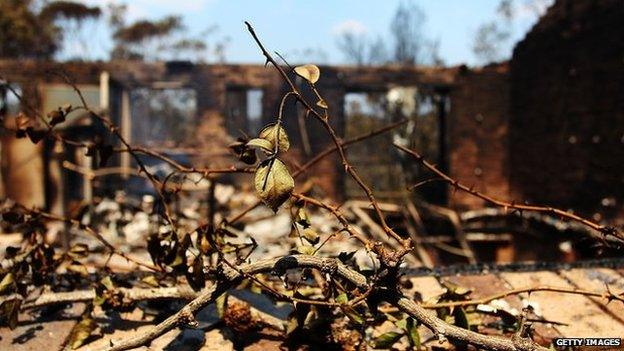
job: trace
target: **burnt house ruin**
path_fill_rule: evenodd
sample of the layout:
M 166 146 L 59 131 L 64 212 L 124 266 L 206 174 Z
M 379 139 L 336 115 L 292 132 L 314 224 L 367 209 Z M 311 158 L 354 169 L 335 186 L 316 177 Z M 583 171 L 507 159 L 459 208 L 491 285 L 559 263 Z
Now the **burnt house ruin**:
M 406 184 L 428 177 L 417 166 L 406 164 L 392 146 L 392 141 L 403 138 L 453 177 L 486 193 L 505 199 L 519 199 L 615 217 L 621 214 L 624 147 L 624 7 L 619 0 L 582 1 L 557 1 L 516 47 L 511 61 L 479 68 L 462 66 L 449 68 L 388 66 L 368 67 L 321 66 L 322 78 L 317 85 L 328 103 L 332 124 L 344 140 L 406 117 L 416 121 L 409 132 L 382 135 L 348 149 L 348 157 L 382 199 L 396 199 L 406 196 Z M 4 90 L 1 101 L 4 124 L 11 126 L 18 111 L 46 113 L 66 103 L 78 104 L 78 97 L 58 71 L 73 79 L 91 107 L 110 116 L 131 143 L 164 151 L 181 162 L 192 158 L 206 164 L 232 164 L 232 160 L 221 146 L 241 135 L 252 135 L 273 119 L 286 88 L 276 72 L 261 65 L 216 65 L 169 62 L 151 63 L 124 61 L 85 63 L 50 63 L 0 60 L 0 73 L 24 98 L 22 105 Z M 67 169 L 57 154 L 64 153 L 79 167 L 98 168 L 82 151 L 49 142 L 36 145 L 5 132 L 2 136 L 2 193 L 25 204 L 54 209 L 70 201 L 92 196 L 91 181 Z M 294 145 L 294 154 L 302 160 L 325 149 L 331 144 L 316 122 L 308 118 L 293 103 L 286 106 L 285 124 Z M 325 193 L 337 199 L 357 198 L 362 196 L 333 159 L 327 158 L 310 173 Z M 460 209 L 483 207 L 481 200 L 452 191 L 440 182 L 422 187 L 420 195 L 430 201 Z M 98 132 L 87 116 L 74 115 L 58 129 L 75 137 Z M 120 168 L 122 175 L 134 166 L 128 154 L 115 155 L 108 166 Z M 219 140 L 217 129 L 230 135 Z

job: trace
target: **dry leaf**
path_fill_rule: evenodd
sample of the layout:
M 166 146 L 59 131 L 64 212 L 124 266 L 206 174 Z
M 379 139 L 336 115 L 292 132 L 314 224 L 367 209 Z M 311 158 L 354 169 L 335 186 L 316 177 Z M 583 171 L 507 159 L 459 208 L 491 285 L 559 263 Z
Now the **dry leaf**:
M 294 68 L 295 73 L 296 73 L 300 76 L 308 81 L 313 84 L 317 82 L 319 80 L 320 76 L 320 70 L 317 66 L 310 64 L 305 64 L 307 65 L 298 66 Z
M 294 181 L 287 168 L 283 162 L 277 159 L 267 160 L 261 164 L 256 171 L 255 178 L 255 188 L 258 195 L 266 205 L 276 212 L 281 204 L 283 204 L 290 196 L 294 188 Z
M 313 246 L 307 245 L 299 245 L 296 247 L 296 251 L 301 254 L 306 255 L 310 255 L 310 256 L 315 254 L 316 250 Z
M 296 213 L 295 220 L 297 223 L 305 228 L 307 228 L 311 225 L 310 220 L 310 219 L 305 208 L 302 207 L 298 208 L 298 209 Z
M 8 288 L 14 285 L 14 278 L 13 273 L 10 272 L 6 274 L 0 282 L 0 293 L 4 293 Z
M 71 332 L 71 336 L 69 342 L 71 349 L 76 349 L 83 345 L 86 340 L 91 334 L 95 329 L 96 325 L 93 319 L 87 316 L 85 316 L 79 323 L 75 325 Z
M 280 126 L 277 129 L 276 124 L 271 124 L 264 127 L 260 132 L 258 138 L 267 140 L 270 143 L 272 152 L 275 147 L 275 143 L 279 138 L 279 151 L 286 151 L 290 148 L 290 143 L 286 132 L 284 128 Z
M 256 138 L 249 140 L 246 145 L 249 147 L 257 147 L 263 150 L 263 151 L 272 152 L 274 147 L 274 144 L 270 141 L 266 139 L 260 138 Z
M 318 243 L 320 238 L 317 232 L 311 228 L 305 228 L 303 232 L 303 236 L 308 242 L 312 244 L 316 244 Z
M 319 99 L 321 100 L 317 101 L 316 105 L 324 109 L 328 109 L 328 106 L 324 99 Z

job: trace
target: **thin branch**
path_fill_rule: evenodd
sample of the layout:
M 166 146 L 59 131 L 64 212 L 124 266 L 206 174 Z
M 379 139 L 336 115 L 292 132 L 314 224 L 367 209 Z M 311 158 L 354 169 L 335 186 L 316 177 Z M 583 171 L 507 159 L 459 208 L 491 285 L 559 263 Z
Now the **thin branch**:
M 582 224 L 601 233 L 606 236 L 612 236 L 624 243 L 624 234 L 613 227 L 601 225 L 595 222 L 564 210 L 548 206 L 529 205 L 517 204 L 501 200 L 482 193 L 459 182 L 440 170 L 434 165 L 430 163 L 421 155 L 415 151 L 394 143 L 394 146 L 411 156 L 425 167 L 438 176 L 444 181 L 456 189 L 463 191 L 496 206 L 502 207 L 505 209 L 513 209 L 521 211 L 541 212 L 562 217 Z
M 29 208 L 21 204 L 15 204 L 25 212 L 33 215 L 37 215 L 49 220 L 68 223 L 77 227 L 83 230 L 96 239 L 107 248 L 110 252 L 126 259 L 127 260 L 147 269 L 154 271 L 159 271 L 156 267 L 145 263 L 127 254 L 116 249 L 115 246 L 108 241 L 100 234 L 88 225 L 82 223 L 78 220 L 57 215 L 40 210 L 36 208 Z
M 541 291 L 562 293 L 580 295 L 592 297 L 604 298 L 609 302 L 614 300 L 624 303 L 624 295 L 619 295 L 609 292 L 611 291 L 599 292 L 581 289 L 547 286 L 534 286 L 532 287 L 524 287 L 502 292 L 485 297 L 477 299 L 461 301 L 456 301 L 442 302 L 430 304 L 423 304 L 422 307 L 430 309 L 434 309 L 444 307 L 473 306 L 473 305 L 486 304 L 494 300 L 524 293 L 531 293 Z
M 447 323 L 438 318 L 432 313 L 413 301 L 405 297 L 398 295 L 390 297 L 392 303 L 396 305 L 399 309 L 408 314 L 432 330 L 438 338 L 447 338 L 467 343 L 483 349 L 501 351 L 546 351 L 547 349 L 536 344 L 528 338 L 514 338 L 510 339 L 494 336 L 488 336 L 467 330 Z
M 170 330 L 182 325 L 196 325 L 194 315 L 200 310 L 211 303 L 224 292 L 242 279 L 243 275 L 228 267 L 223 266 L 223 278 L 215 284 L 203 290 L 200 295 L 193 300 L 179 311 L 162 322 L 146 331 L 139 334 L 132 338 L 118 342 L 111 341 L 111 346 L 103 349 L 107 351 L 119 351 L 131 349 L 147 344 Z M 366 288 L 367 284 L 366 278 L 360 274 L 351 270 L 335 259 L 301 255 L 294 255 L 264 260 L 240 266 L 240 271 L 246 274 L 254 274 L 271 272 L 282 273 L 288 269 L 301 268 L 316 268 L 326 272 L 331 271 L 348 280 L 360 288 Z
M 129 302 L 136 302 L 156 300 L 167 300 L 171 299 L 184 300 L 191 300 L 199 296 L 200 292 L 194 291 L 189 285 L 180 285 L 173 287 L 143 288 L 115 288 L 115 292 L 120 292 L 123 296 L 123 300 Z M 20 310 L 25 311 L 31 309 L 55 305 L 62 305 L 72 303 L 78 303 L 91 302 L 96 296 L 95 290 L 80 290 L 82 291 L 60 292 L 47 292 L 40 295 L 33 299 L 26 299 L 22 304 Z M 251 312 L 253 316 L 274 328 L 279 330 L 283 330 L 283 321 L 267 313 L 261 311 L 250 305 Z M 23 300 L 22 296 L 18 294 L 14 294 L 0 298 L 0 305 L 6 301 L 17 300 Z M 230 296 L 227 298 L 237 301 L 244 302 L 234 296 Z
M 389 131 L 407 123 L 410 119 L 404 119 L 370 132 L 364 133 L 340 143 L 344 150 L 353 144 L 358 143 Z M 335 145 L 332 145 L 307 162 L 299 169 L 292 174 L 292 178 L 296 179 L 307 171 L 316 164 L 329 155 L 335 152 L 339 148 Z M 261 205 L 262 201 L 257 201 L 233 217 L 228 219 L 224 219 L 224 223 L 235 223 L 241 219 L 254 209 Z
M 535 344 L 529 339 L 509 339 L 492 336 L 487 336 L 451 325 L 439 319 L 421 306 L 397 293 L 388 292 L 387 296 L 391 302 L 429 328 L 437 335 L 451 339 L 461 341 L 490 350 L 515 351 L 545 351 L 546 349 Z M 112 346 L 103 349 L 109 351 L 120 351 L 138 347 L 147 344 L 159 336 L 180 325 L 192 325 L 196 323 L 193 316 L 201 309 L 211 303 L 222 293 L 242 279 L 242 275 L 235 270 L 224 267 L 223 278 L 217 283 L 206 289 L 196 298 L 178 312 L 159 324 L 141 333 L 130 339 L 117 343 L 111 341 Z M 350 269 L 339 261 L 331 258 L 322 258 L 304 255 L 294 255 L 264 260 L 241 266 L 240 269 L 247 274 L 254 274 L 272 272 L 281 273 L 288 269 L 303 268 L 315 268 L 325 272 L 332 271 L 336 276 L 347 280 L 363 291 L 367 291 L 369 287 L 367 280 L 363 275 Z
M 259 39 L 253 28 L 249 22 L 245 22 L 248 30 L 256 43 L 261 50 L 267 61 L 273 65 L 282 77 L 284 81 L 288 84 L 292 93 L 296 96 L 298 100 L 310 114 L 319 120 L 330 136 L 336 147 L 342 161 L 343 166 L 345 170 L 366 194 L 378 217 L 385 232 L 399 242 L 403 247 L 402 254 L 405 255 L 410 251 L 411 244 L 409 239 L 404 239 L 389 227 L 372 191 L 363 181 L 355 170 L 350 164 L 347 159 L 344 150 L 336 133 L 329 123 L 329 117 L 326 110 L 323 116 L 313 108 L 303 97 L 299 90 L 279 64 L 274 59 L 271 55 L 265 48 Z

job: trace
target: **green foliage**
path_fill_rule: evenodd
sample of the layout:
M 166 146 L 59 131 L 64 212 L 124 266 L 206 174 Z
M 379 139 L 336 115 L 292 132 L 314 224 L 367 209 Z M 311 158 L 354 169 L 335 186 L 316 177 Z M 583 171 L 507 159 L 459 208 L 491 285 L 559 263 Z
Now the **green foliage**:
M 373 345 L 375 349 L 388 349 L 392 347 L 403 335 L 402 333 L 392 332 L 388 332 L 381 335 L 375 339 Z

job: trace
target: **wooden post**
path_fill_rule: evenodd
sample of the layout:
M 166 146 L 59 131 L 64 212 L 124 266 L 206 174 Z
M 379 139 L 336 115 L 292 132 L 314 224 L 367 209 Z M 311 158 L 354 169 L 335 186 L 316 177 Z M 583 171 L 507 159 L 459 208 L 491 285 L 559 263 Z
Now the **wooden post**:
M 126 141 L 131 142 L 131 113 L 130 96 L 129 90 L 124 88 L 121 98 L 121 135 Z M 130 153 L 126 152 L 121 153 L 121 158 L 122 176 L 126 179 L 130 176 L 129 172 L 130 166 Z

